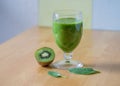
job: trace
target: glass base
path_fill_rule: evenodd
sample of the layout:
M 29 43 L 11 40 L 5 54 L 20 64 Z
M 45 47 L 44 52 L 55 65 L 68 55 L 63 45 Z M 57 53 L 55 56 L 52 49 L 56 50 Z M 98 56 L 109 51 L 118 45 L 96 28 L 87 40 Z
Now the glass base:
M 66 69 L 79 67 L 83 67 L 83 64 L 77 61 L 71 60 L 69 61 L 63 60 L 59 61 L 56 62 L 51 64 L 50 66 L 54 68 L 61 69 Z

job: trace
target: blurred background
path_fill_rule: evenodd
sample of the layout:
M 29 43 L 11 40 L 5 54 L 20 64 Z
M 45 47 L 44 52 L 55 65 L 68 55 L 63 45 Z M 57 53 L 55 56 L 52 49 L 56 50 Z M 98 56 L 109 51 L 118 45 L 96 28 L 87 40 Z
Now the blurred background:
M 52 17 L 51 17 L 54 10 L 65 9 L 75 9 L 80 10 L 83 12 L 84 24 L 84 28 L 88 29 L 105 30 L 111 30 L 120 31 L 120 0 L 0 0 L 0 44 L 1 44 L 20 33 L 35 26 L 52 26 Z

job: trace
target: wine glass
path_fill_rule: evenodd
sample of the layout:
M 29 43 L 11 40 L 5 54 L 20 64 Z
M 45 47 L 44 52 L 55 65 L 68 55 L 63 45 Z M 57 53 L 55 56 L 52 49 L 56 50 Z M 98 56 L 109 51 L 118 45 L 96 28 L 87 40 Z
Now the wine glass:
M 53 67 L 55 68 L 62 69 L 66 69 L 79 67 L 83 67 L 83 64 L 81 62 L 72 60 L 72 54 L 73 50 L 77 47 L 80 41 L 82 36 L 83 26 L 82 17 L 82 13 L 80 11 L 72 10 L 57 10 L 59 11 L 55 11 L 53 14 L 53 32 L 56 43 L 59 47 L 64 53 L 64 60 L 58 61 L 52 64 Z M 61 57 L 56 57 L 59 58 Z

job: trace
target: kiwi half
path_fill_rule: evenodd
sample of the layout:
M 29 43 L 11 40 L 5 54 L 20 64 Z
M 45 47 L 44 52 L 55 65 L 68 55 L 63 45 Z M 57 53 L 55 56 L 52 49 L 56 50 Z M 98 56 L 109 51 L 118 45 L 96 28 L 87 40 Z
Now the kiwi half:
M 54 60 L 55 56 L 54 50 L 50 48 L 46 47 L 42 47 L 42 48 L 36 50 L 35 53 L 35 57 L 38 63 L 42 66 L 47 66 Z

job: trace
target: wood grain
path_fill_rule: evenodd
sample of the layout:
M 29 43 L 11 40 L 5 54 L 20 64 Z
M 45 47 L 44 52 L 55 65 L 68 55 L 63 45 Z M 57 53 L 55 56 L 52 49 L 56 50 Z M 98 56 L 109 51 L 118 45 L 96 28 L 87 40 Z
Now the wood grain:
M 79 60 L 83 63 L 85 67 L 92 67 L 102 72 L 100 74 L 90 75 L 77 75 L 70 73 L 66 70 L 61 70 L 50 68 L 45 67 L 41 67 L 36 61 L 34 54 L 35 50 L 41 47 L 47 46 L 52 48 L 55 50 L 56 56 L 55 61 L 62 59 L 63 59 L 63 53 L 58 47 L 55 43 L 53 37 L 51 28 L 37 27 L 24 32 L 17 36 L 0 45 L 0 86 L 120 86 L 120 45 L 119 47 L 120 41 L 120 32 L 114 31 L 106 31 L 88 30 L 84 30 L 84 34 L 82 38 L 81 42 L 77 48 L 74 51 L 73 59 Z M 59 78 L 61 79 L 51 77 L 46 73 L 50 70 L 52 70 L 57 71 L 68 77 L 65 78 Z

